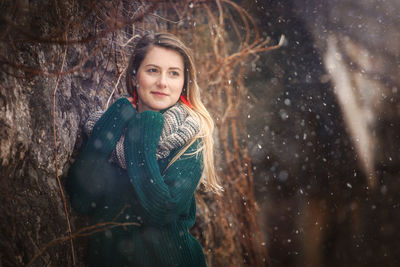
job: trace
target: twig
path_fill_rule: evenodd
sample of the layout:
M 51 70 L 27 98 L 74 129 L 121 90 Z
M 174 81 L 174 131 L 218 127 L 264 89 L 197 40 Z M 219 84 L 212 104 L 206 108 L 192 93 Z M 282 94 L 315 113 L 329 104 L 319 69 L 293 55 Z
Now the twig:
M 169 20 L 156 14 L 152 14 L 150 15 L 161 19 L 171 23 L 178 24 L 178 23 L 183 21 L 183 19 L 181 19 L 177 21 L 175 21 Z
M 140 224 L 138 223 L 132 222 L 128 223 L 108 222 L 103 222 L 105 223 L 100 223 L 86 227 L 82 228 L 75 233 L 60 237 L 54 239 L 48 243 L 37 253 L 35 255 L 26 266 L 27 267 L 31 266 L 37 259 L 39 257 L 47 250 L 51 247 L 60 242 L 64 242 L 72 238 L 83 237 L 91 235 L 95 233 L 121 226 L 121 227 L 130 226 L 140 226 Z
M 54 162 L 55 166 L 56 177 L 60 192 L 61 197 L 63 202 L 64 210 L 67 222 L 69 238 L 70 238 L 71 251 L 72 255 L 73 265 L 75 267 L 76 265 L 75 255 L 74 250 L 74 245 L 73 243 L 71 225 L 65 197 L 61 182 L 58 173 L 58 159 L 57 144 L 56 121 L 55 119 L 56 115 L 56 95 L 60 79 L 60 75 L 58 75 L 57 78 L 55 87 L 53 93 L 53 128 L 54 146 L 55 158 Z M 68 47 L 67 45 L 64 50 L 64 54 L 63 56 L 62 63 L 60 71 L 62 74 L 64 66 Z
M 110 95 L 107 101 L 106 108 L 110 107 L 109 106 L 110 101 L 115 92 L 118 85 L 120 81 L 120 80 L 125 72 L 126 70 L 126 68 L 124 68 L 120 74 L 116 83 L 113 89 L 113 90 Z

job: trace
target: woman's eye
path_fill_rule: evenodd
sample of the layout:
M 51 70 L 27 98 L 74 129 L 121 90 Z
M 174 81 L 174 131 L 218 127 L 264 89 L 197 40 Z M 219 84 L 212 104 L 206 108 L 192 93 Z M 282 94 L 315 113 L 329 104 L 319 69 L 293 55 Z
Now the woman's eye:
M 179 76 L 180 75 L 179 72 L 175 71 L 171 71 L 170 74 L 173 76 Z
M 151 68 L 147 70 L 148 72 L 152 73 L 156 73 L 158 70 L 155 68 Z

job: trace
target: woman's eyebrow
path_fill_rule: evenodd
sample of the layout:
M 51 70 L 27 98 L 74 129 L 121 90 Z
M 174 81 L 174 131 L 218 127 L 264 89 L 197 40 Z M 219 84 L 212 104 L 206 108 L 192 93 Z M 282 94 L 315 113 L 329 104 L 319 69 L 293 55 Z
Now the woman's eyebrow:
M 151 63 L 147 64 L 146 63 L 145 67 L 153 66 L 154 67 L 161 68 L 159 66 Z
M 171 67 L 168 69 L 178 70 L 182 71 L 183 70 L 179 67 Z
M 160 66 L 155 64 L 149 63 L 150 64 L 146 64 L 145 67 L 152 67 L 161 68 Z M 176 67 L 172 66 L 174 67 L 170 67 L 167 69 L 174 70 L 178 70 L 182 71 L 183 70 L 179 67 Z

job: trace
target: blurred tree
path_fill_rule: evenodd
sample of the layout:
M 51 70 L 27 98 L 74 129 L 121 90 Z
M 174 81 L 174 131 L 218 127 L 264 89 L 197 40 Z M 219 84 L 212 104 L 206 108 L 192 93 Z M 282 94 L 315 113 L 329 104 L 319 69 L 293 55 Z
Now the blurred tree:
M 285 47 L 263 57 L 255 66 L 246 83 L 256 100 L 251 102 L 249 133 L 250 154 L 253 160 L 257 198 L 260 202 L 264 219 L 261 225 L 268 240 L 271 262 L 276 266 L 397 266 L 399 262 L 397 243 L 398 236 L 394 230 L 400 219 L 397 212 L 398 204 L 399 148 L 398 144 L 399 134 L 399 77 L 399 30 L 395 25 L 399 22 L 397 1 L 363 1 L 359 3 L 345 0 L 325 1 L 265 1 L 253 1 L 249 8 L 259 23 L 260 31 L 268 32 L 272 36 L 283 33 L 288 37 Z

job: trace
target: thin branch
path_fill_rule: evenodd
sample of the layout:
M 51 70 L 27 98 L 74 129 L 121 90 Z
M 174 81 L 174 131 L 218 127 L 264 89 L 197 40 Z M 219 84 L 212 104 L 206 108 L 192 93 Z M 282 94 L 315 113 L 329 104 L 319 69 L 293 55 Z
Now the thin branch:
M 86 227 L 82 228 L 73 234 L 59 237 L 54 239 L 48 243 L 37 253 L 34 256 L 29 262 L 26 266 L 27 267 L 32 266 L 33 263 L 46 251 L 51 247 L 61 242 L 64 242 L 72 238 L 75 238 L 88 236 L 98 232 L 100 232 L 117 227 L 136 226 L 140 226 L 140 224 L 138 223 L 132 222 L 128 223 L 108 222 L 102 222 L 104 223 L 100 223 Z
M 55 44 L 65 45 L 78 44 L 85 44 L 105 37 L 109 34 L 117 31 L 128 25 L 136 23 L 144 19 L 145 16 L 154 10 L 157 5 L 150 1 L 150 5 L 142 12 L 138 15 L 131 19 L 125 19 L 118 16 L 118 20 L 110 16 L 106 17 L 107 24 L 110 25 L 106 29 L 98 33 L 85 38 L 77 39 L 68 39 L 63 37 L 63 34 L 61 38 L 47 37 L 39 37 L 31 33 L 27 30 L 20 26 L 10 19 L 4 16 L 0 17 L 0 21 L 4 22 L 9 26 L 10 26 L 16 31 L 27 37 L 27 39 L 14 40 L 14 41 L 23 43 L 28 42 L 46 43 Z
M 152 14 L 150 15 L 161 19 L 171 23 L 177 24 L 183 21 L 183 19 L 181 19 L 177 21 L 173 21 L 160 16 L 156 14 Z
M 109 106 L 110 100 L 111 102 L 112 97 L 114 94 L 118 85 L 119 85 L 120 80 L 125 72 L 127 68 L 124 68 L 121 73 L 120 73 L 116 83 L 113 89 L 113 90 L 110 95 L 107 101 L 106 108 L 110 107 Z
M 95 47 L 93 51 L 85 58 L 81 61 L 74 67 L 69 70 L 65 71 L 61 71 L 61 72 L 57 70 L 45 71 L 41 69 L 28 67 L 28 66 L 21 64 L 12 63 L 2 56 L 0 54 L 0 64 L 2 64 L 10 67 L 17 70 L 22 70 L 22 71 L 30 73 L 34 75 L 42 75 L 50 77 L 57 77 L 59 76 L 73 73 L 81 69 L 83 66 L 88 60 L 96 55 L 100 48 L 105 42 L 104 39 L 99 45 Z
M 68 231 L 70 240 L 71 249 L 73 264 L 74 267 L 76 266 L 76 263 L 74 250 L 74 246 L 72 238 L 72 233 L 70 220 L 65 197 L 61 182 L 58 173 L 58 161 L 57 142 L 56 121 L 55 116 L 56 118 L 56 95 L 60 80 L 60 75 L 58 75 L 57 78 L 55 87 L 53 93 L 53 126 L 54 148 L 55 158 L 54 162 L 55 166 L 56 177 L 60 192 L 61 198 L 63 202 L 64 210 L 67 222 Z M 61 66 L 60 71 L 62 74 L 64 66 L 68 47 L 65 47 Z

